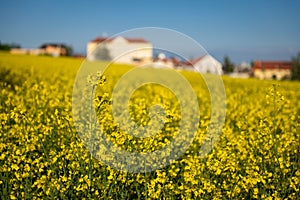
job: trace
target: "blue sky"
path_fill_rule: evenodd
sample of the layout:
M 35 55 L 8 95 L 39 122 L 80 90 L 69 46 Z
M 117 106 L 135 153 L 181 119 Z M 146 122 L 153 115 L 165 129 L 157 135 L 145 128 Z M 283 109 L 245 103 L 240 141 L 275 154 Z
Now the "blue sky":
M 0 39 L 2 43 L 8 43 L 15 42 L 26 48 L 35 48 L 46 42 L 61 42 L 72 45 L 76 52 L 85 53 L 86 43 L 90 40 L 105 33 L 109 36 L 129 29 L 141 27 L 162 27 L 176 30 L 185 34 L 196 40 L 210 53 L 222 61 L 224 55 L 228 55 L 234 62 L 249 61 L 257 59 L 288 60 L 300 51 L 300 11 L 300 1 L 295 0 L 283 1 L 276 0 L 230 1 L 160 1 L 156 0 L 132 1 L 100 1 L 88 1 L 46 0 L 42 1 L 34 0 L 19 1 L 15 0 L 0 0 Z

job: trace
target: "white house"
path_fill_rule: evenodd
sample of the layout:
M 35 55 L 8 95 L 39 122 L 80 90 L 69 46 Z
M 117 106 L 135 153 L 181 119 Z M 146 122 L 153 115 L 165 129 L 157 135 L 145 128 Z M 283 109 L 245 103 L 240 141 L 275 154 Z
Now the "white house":
M 114 62 L 125 63 L 145 63 L 152 62 L 152 55 L 153 51 L 152 48 L 152 44 L 142 38 L 127 38 L 120 36 L 112 38 L 103 37 L 99 37 L 91 41 L 87 45 L 87 59 L 92 60 L 113 60 Z
M 213 74 L 222 75 L 222 64 L 210 55 L 208 54 L 203 56 L 202 56 L 192 60 L 189 62 L 195 69 L 201 73 L 209 73 Z

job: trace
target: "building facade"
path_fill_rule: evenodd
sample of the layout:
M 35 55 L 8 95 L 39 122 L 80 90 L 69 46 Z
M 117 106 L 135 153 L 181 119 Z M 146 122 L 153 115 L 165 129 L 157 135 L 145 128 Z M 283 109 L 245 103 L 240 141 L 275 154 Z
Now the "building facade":
M 66 56 L 68 52 L 67 51 L 67 46 L 63 44 L 49 43 L 48 43 L 41 45 L 39 48 L 35 49 L 31 49 L 17 48 L 11 49 L 10 53 L 15 54 L 21 54 L 38 55 L 51 55 L 54 57 L 62 56 Z
M 260 79 L 272 79 L 279 80 L 286 79 L 290 79 L 291 77 L 292 62 L 286 61 L 256 61 L 254 62 L 253 71 L 253 76 Z
M 203 73 L 208 73 L 212 74 L 221 75 L 223 74 L 222 68 L 222 64 L 213 57 L 210 55 L 208 54 L 197 58 L 190 61 L 189 61 L 191 66 L 192 65 L 198 72 Z
M 132 64 L 137 63 L 137 64 L 142 63 L 148 63 L 152 62 L 152 56 L 153 52 L 152 48 L 152 44 L 144 39 L 140 38 L 127 38 L 119 36 L 118 37 L 112 38 L 100 37 L 95 39 L 91 41 L 87 44 L 87 60 L 107 60 L 116 62 L 121 63 L 128 63 Z
M 66 45 L 62 44 L 50 43 L 46 43 L 48 44 L 44 44 L 39 48 L 44 51 L 44 55 L 45 54 L 51 55 L 55 57 L 60 56 L 66 56 L 67 54 L 67 49 Z

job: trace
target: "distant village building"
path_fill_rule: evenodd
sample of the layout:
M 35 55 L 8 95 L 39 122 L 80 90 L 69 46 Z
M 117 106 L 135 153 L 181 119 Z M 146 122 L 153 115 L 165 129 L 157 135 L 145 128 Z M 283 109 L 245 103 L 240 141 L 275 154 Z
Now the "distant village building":
M 188 65 L 192 65 L 195 69 L 201 73 L 209 73 L 213 74 L 222 75 L 223 71 L 222 70 L 222 64 L 213 57 L 210 55 L 208 54 L 197 58 L 190 61 Z M 188 67 L 190 66 L 185 66 Z
M 222 70 L 222 64 L 210 55 L 205 55 L 189 61 L 185 61 L 175 58 L 176 57 L 167 58 L 164 54 L 160 53 L 157 57 L 157 58 L 154 59 L 153 66 L 157 68 L 173 68 L 177 69 L 182 70 L 194 71 L 202 73 L 209 73 L 213 74 L 222 75 L 223 71 Z
M 153 61 L 152 66 L 156 68 L 175 68 L 179 66 L 181 62 L 180 61 L 180 60 L 174 57 L 169 58 L 163 53 L 159 53 L 157 57 L 153 59 Z
M 253 76 L 260 79 L 274 79 L 279 80 L 286 79 L 290 79 L 291 77 L 292 62 L 286 61 L 256 61 L 254 62 L 253 71 Z
M 249 78 L 250 77 L 250 73 L 248 72 L 234 72 L 230 73 L 227 75 L 233 78 Z
M 68 49 L 69 47 L 63 44 L 51 43 L 47 43 L 40 46 L 40 48 L 34 49 L 15 48 L 11 49 L 10 53 L 15 54 L 21 54 L 38 55 L 51 55 L 55 57 L 62 56 L 66 56 L 68 53 Z
M 23 54 L 34 55 L 41 55 L 45 54 L 45 53 L 44 49 L 30 49 L 18 48 L 14 48 L 10 50 L 10 53 L 13 54 L 18 54 L 23 55 L 21 54 L 25 55 Z
M 247 62 L 243 62 L 235 66 L 234 71 L 234 72 L 243 73 L 250 73 L 251 69 L 251 64 Z
M 230 73 L 226 74 L 229 76 L 233 78 L 249 78 L 251 73 L 251 64 L 246 62 L 243 62 L 239 64 L 234 67 L 234 71 Z
M 62 56 L 66 56 L 67 54 L 67 46 L 63 44 L 51 43 L 46 43 L 46 44 L 41 45 L 39 49 L 43 50 L 45 55 L 46 54 L 51 55 L 55 57 Z
M 128 38 L 120 36 L 112 38 L 103 37 L 99 37 L 91 41 L 87 45 L 87 60 L 113 60 L 120 63 L 128 63 L 132 64 L 137 63 L 137 64 L 144 63 L 151 63 L 152 61 L 153 48 L 151 43 L 142 38 Z
M 11 54 L 29 54 L 29 49 L 19 48 L 12 48 L 10 51 Z

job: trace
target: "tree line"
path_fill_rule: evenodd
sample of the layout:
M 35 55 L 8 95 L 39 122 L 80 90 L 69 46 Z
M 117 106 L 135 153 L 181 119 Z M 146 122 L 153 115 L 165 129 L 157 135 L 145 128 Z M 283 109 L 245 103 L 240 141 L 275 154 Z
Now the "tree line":
M 13 48 L 20 48 L 22 47 L 18 44 L 14 43 L 9 44 L 3 43 L 2 44 L 0 40 L 0 50 L 5 51 L 9 51 Z

